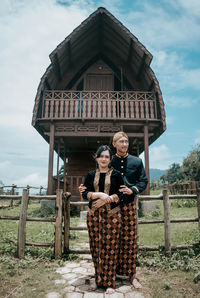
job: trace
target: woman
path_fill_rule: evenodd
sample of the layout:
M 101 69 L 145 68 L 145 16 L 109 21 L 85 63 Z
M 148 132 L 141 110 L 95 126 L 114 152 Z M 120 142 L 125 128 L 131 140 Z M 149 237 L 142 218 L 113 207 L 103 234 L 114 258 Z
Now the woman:
M 97 150 L 95 158 L 98 166 L 96 170 L 89 172 L 85 180 L 84 185 L 86 189 L 82 194 L 84 199 L 89 199 L 89 207 L 87 217 L 87 223 L 89 234 L 90 244 L 90 248 L 95 269 L 95 282 L 90 289 L 95 290 L 100 286 L 107 288 L 106 293 L 111 294 L 115 292 L 115 285 L 117 264 L 118 260 L 120 232 L 121 226 L 120 201 L 123 200 L 123 194 L 119 191 L 120 185 L 123 185 L 123 179 L 119 171 L 115 170 L 109 166 L 112 159 L 112 153 L 110 149 L 107 145 L 103 145 Z

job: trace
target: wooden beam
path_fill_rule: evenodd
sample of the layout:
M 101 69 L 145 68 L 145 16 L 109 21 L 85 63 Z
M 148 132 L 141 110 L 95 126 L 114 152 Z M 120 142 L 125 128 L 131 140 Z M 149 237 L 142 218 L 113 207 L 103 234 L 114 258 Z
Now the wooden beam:
M 130 43 L 129 48 L 127 55 L 127 59 L 126 64 L 129 65 L 131 64 L 133 53 L 133 44 L 134 44 L 132 39 L 130 39 Z
M 67 187 L 66 182 L 67 184 L 66 175 L 66 146 L 64 143 L 64 155 L 63 159 L 64 163 L 63 174 L 64 185 L 64 189 L 63 189 L 65 193 L 66 191 L 66 185 Z
M 61 71 L 59 62 L 58 55 L 56 52 L 53 57 L 51 59 L 54 71 L 56 76 L 58 80 L 59 81 L 63 80 L 62 79 Z
M 59 169 L 59 165 L 60 151 L 60 139 L 58 139 L 58 143 L 57 154 L 57 189 L 60 189 L 60 184 Z
M 150 182 L 149 165 L 149 140 L 148 125 L 145 125 L 144 128 L 144 150 L 145 162 L 145 166 L 146 174 L 148 178 L 148 182 L 149 181 L 145 191 L 145 194 L 150 194 Z
M 68 59 L 69 63 L 68 64 L 69 67 L 72 67 L 73 64 L 72 59 L 71 42 L 70 40 L 66 43 L 65 48 L 66 46 L 66 52 Z
M 155 83 L 153 79 L 148 89 L 149 93 L 150 92 L 153 90 Z
M 45 84 L 48 90 L 51 90 L 52 89 L 50 85 L 47 77 L 45 77 Z
M 137 74 L 137 80 L 139 80 L 142 75 L 143 72 L 146 66 L 146 60 L 147 54 L 145 53 L 144 52 L 141 63 L 139 70 Z
M 64 131 L 62 132 L 55 132 L 55 137 L 98 137 L 108 137 L 108 138 L 112 137 L 114 133 L 112 132 L 102 132 L 104 133 L 96 132 L 75 132 L 77 131 L 71 132 Z M 144 133 L 128 133 L 128 136 L 131 137 L 144 138 Z M 150 133 L 149 136 L 150 137 L 154 135 L 153 133 Z M 49 136 L 50 135 L 48 132 L 44 134 Z
M 50 137 L 49 144 L 49 156 L 48 173 L 48 181 L 47 194 L 49 195 L 53 194 L 53 162 L 54 146 L 54 140 L 55 128 L 53 123 L 51 123 L 50 126 L 50 132 L 49 139 Z

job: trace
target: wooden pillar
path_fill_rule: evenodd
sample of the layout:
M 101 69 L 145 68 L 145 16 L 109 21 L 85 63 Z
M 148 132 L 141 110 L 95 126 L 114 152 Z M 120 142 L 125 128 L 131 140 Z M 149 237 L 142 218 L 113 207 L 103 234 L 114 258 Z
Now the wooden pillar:
M 14 195 L 15 193 L 15 189 L 16 185 L 12 184 L 11 195 Z M 11 199 L 10 203 L 10 207 L 13 207 L 13 199 Z
M 198 215 L 198 219 L 199 233 L 200 231 L 200 189 L 197 189 L 197 207 Z
M 67 189 L 66 182 L 67 184 L 66 175 L 66 149 L 64 144 L 64 164 L 63 175 L 64 187 L 64 191 L 65 193 Z
M 59 165 L 60 151 L 60 140 L 59 138 L 58 143 L 57 158 L 57 189 L 60 189 L 60 184 L 59 169 Z
M 165 254 L 169 256 L 171 256 L 171 234 L 170 217 L 170 203 L 169 198 L 168 191 L 169 190 L 165 189 L 163 191 L 163 198 L 164 216 L 164 224 L 165 242 Z
M 28 191 L 27 189 L 23 189 L 23 191 L 21 205 L 20 215 L 18 227 L 18 241 L 17 250 L 18 258 L 24 258 L 25 245 L 26 239 L 26 222 L 28 203 Z
M 58 258 L 62 256 L 62 200 L 63 190 L 57 190 L 56 193 L 56 211 L 57 209 L 56 218 L 56 222 L 55 239 L 55 258 Z
M 69 253 L 69 245 L 70 229 L 70 198 L 71 194 L 69 193 L 64 193 L 64 253 Z
M 148 182 L 149 181 L 145 191 L 145 194 L 149 195 L 150 193 L 150 183 L 149 166 L 149 138 L 148 129 L 148 125 L 145 125 L 144 128 L 144 150 L 145 162 L 145 166 L 146 174 L 148 178 Z
M 54 129 L 55 131 L 54 125 L 52 122 L 50 125 L 50 132 L 49 149 L 49 156 L 48 173 L 48 180 L 47 195 L 49 195 L 53 194 L 53 161 L 54 145 Z

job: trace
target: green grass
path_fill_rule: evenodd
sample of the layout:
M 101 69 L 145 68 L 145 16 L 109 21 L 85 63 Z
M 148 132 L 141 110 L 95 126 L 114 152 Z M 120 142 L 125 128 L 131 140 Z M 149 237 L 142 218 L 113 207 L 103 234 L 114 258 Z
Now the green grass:
M 12 242 L 17 240 L 18 221 L 0 220 L 0 297 L 3 297 L 17 287 L 22 285 L 23 289 L 18 288 L 11 297 L 21 297 L 23 291 L 23 297 L 36 297 L 45 296 L 46 291 L 55 291 L 57 286 L 51 281 L 57 278 L 55 268 L 62 264 L 63 259 L 58 261 L 54 259 L 54 249 L 50 248 L 32 247 L 26 246 L 24 260 L 18 260 L 16 257 L 16 244 Z M 139 252 L 138 259 L 138 264 L 142 269 L 146 285 L 150 290 L 152 297 L 197 297 L 196 293 L 200 281 L 194 284 L 194 276 L 200 272 L 200 249 L 190 249 L 173 253 L 171 260 L 165 257 L 162 251 L 156 252 Z M 200 234 L 198 228 L 198 223 L 177 223 L 171 224 L 171 237 L 172 245 L 176 245 L 200 242 Z M 37 242 L 54 242 L 55 223 L 27 222 L 26 229 L 26 240 Z M 153 224 L 143 225 L 139 224 L 139 245 L 158 245 L 162 247 L 164 244 L 164 224 Z M 197 208 L 194 206 L 187 207 L 183 200 L 171 201 L 171 206 L 170 210 L 171 218 L 187 218 L 197 217 Z M 88 248 L 83 245 L 88 242 L 88 235 L 86 231 L 70 231 L 70 248 L 81 249 Z M 162 201 L 155 201 L 157 206 L 154 215 L 146 214 L 140 219 L 163 219 L 163 205 Z M 30 202 L 28 209 L 28 217 L 41 217 L 40 207 L 40 203 L 34 203 Z M 20 206 L 16 206 L 11 209 L 0 209 L 0 215 L 15 215 L 19 216 L 20 210 Z M 77 217 L 71 217 L 71 226 L 77 226 L 84 223 Z M 71 255 L 67 258 L 76 258 L 76 256 Z M 159 194 L 161 191 L 154 191 L 154 194 Z M 48 217 L 54 215 L 50 213 Z

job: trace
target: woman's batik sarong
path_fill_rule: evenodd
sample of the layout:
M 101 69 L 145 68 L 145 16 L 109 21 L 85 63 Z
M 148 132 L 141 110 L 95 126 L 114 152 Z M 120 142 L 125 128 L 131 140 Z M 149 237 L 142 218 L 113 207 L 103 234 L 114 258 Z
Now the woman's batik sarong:
M 120 236 L 120 246 L 119 257 L 118 261 L 117 274 L 132 277 L 136 272 L 136 268 L 137 246 L 137 217 L 135 201 L 134 201 L 130 203 L 121 207 L 121 211 L 122 225 Z
M 115 287 L 116 273 L 117 266 L 118 262 L 119 250 L 119 242 L 121 227 L 121 217 L 120 210 L 113 214 L 112 210 L 108 211 L 105 205 L 95 211 L 89 210 L 87 216 L 87 222 L 89 234 L 90 244 L 90 248 L 95 269 L 95 274 L 96 282 L 97 286 L 110 287 Z

